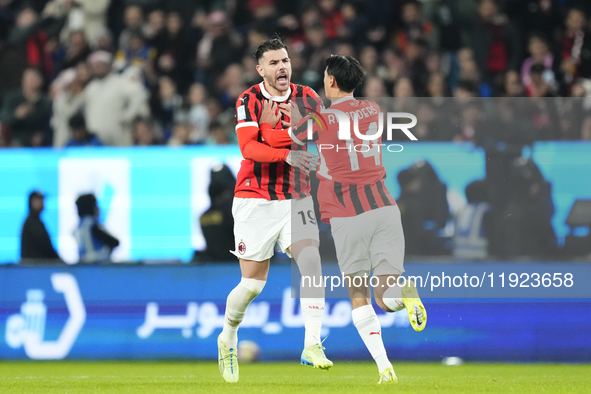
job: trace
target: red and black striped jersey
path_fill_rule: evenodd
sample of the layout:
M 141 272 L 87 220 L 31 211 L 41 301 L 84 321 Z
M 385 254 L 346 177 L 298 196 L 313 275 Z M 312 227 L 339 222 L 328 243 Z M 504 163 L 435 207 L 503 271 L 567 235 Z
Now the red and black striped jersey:
M 296 98 L 303 100 L 315 108 L 320 101 L 316 92 L 308 87 L 291 83 L 287 92 L 282 96 L 272 96 L 265 88 L 264 81 L 248 89 L 240 95 L 236 103 L 237 132 L 241 149 L 244 159 L 238 174 L 235 192 L 235 197 L 248 198 L 263 198 L 269 200 L 282 200 L 309 196 L 310 190 L 309 176 L 297 168 L 293 168 L 285 162 L 289 150 L 293 149 L 306 150 L 306 146 L 295 145 L 286 147 L 282 149 L 272 149 L 262 136 L 259 126 L 259 121 L 262 110 L 262 99 L 272 100 L 281 103 L 288 103 Z M 247 136 L 251 139 L 247 149 L 241 141 L 241 136 Z M 282 124 L 280 120 L 275 127 L 278 132 L 282 131 Z M 282 120 L 290 123 L 290 119 L 283 115 Z
M 312 139 L 316 142 L 320 158 L 320 164 L 317 173 L 320 183 L 317 197 L 323 222 L 328 222 L 331 217 L 351 217 L 373 209 L 396 204 L 385 185 L 386 170 L 382 162 L 381 135 L 371 140 L 363 140 L 357 136 L 353 129 L 355 116 L 357 120 L 357 130 L 364 135 L 372 135 L 378 132 L 380 107 L 374 102 L 367 100 L 358 100 L 352 97 L 345 97 L 332 103 L 329 109 L 319 110 L 320 120 L 312 125 L 312 138 L 308 138 L 307 122 L 302 122 L 292 133 L 292 137 L 301 142 Z M 347 139 L 339 139 L 339 122 L 336 114 L 337 110 L 345 114 L 349 123 L 350 134 Z

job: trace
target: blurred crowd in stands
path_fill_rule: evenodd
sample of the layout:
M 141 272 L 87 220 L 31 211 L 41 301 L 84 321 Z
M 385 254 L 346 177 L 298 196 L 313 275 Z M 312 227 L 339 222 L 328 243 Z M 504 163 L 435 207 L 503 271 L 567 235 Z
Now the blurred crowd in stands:
M 292 82 L 309 85 L 321 94 L 324 61 L 330 53 L 353 55 L 359 59 L 369 74 L 355 95 L 367 97 L 524 97 L 518 101 L 529 101 L 527 118 L 534 127 L 533 140 L 591 139 L 591 105 L 585 100 L 564 100 L 568 97 L 591 97 L 591 0 L 319 0 L 315 1 L 259 0 L 0 0 L 0 146 L 97 146 L 234 144 L 234 103 L 240 93 L 260 79 L 253 54 L 259 43 L 277 33 L 289 46 L 293 72 Z M 473 141 L 476 137 L 471 124 L 491 111 L 471 104 L 454 118 L 449 113 L 434 100 L 415 108 L 410 100 L 401 105 L 433 122 L 446 121 L 455 127 L 424 128 L 419 140 Z

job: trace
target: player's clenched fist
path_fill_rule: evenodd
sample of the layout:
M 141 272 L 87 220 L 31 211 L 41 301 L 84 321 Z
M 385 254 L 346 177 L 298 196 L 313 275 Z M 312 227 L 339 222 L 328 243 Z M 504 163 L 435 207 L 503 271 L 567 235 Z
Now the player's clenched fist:
M 318 158 L 317 156 L 305 151 L 290 151 L 287 157 L 286 162 L 290 165 L 297 168 L 301 169 L 304 173 L 309 174 L 310 171 L 315 171 L 318 167 Z

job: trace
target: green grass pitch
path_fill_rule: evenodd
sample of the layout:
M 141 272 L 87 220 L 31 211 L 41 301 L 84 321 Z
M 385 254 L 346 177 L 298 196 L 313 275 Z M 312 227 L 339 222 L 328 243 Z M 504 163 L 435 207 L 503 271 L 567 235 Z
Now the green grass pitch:
M 228 384 L 221 379 L 216 362 L 9 362 L 0 362 L 0 393 L 59 393 L 63 394 L 88 393 L 240 393 L 284 393 L 295 394 L 312 393 L 367 394 L 377 392 L 408 393 L 547 393 L 591 393 L 591 365 L 539 364 L 466 364 L 459 366 L 445 366 L 440 364 L 394 363 L 399 380 L 397 385 L 377 386 L 377 369 L 373 363 L 359 363 L 337 362 L 331 371 L 325 372 L 294 363 L 264 363 L 241 365 L 240 383 Z

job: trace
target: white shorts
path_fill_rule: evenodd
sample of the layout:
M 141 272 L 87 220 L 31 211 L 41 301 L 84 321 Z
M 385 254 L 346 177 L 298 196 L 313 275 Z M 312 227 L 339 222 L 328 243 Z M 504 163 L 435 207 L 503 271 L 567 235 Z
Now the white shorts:
M 312 197 L 308 196 L 300 199 L 280 200 L 269 200 L 254 198 L 234 198 L 232 209 L 234 220 L 235 251 L 230 251 L 239 258 L 256 261 L 263 261 L 273 256 L 275 244 L 278 243 L 281 250 L 291 256 L 288 249 L 291 245 L 301 240 L 310 239 L 318 241 L 319 235 Z
M 393 205 L 372 210 L 353 217 L 330 218 L 331 229 L 335 244 L 338 263 L 342 273 L 346 275 L 352 275 L 363 272 L 368 273 L 373 269 L 373 275 L 390 275 L 403 273 L 404 253 L 405 246 L 400 211 L 398 205 Z

